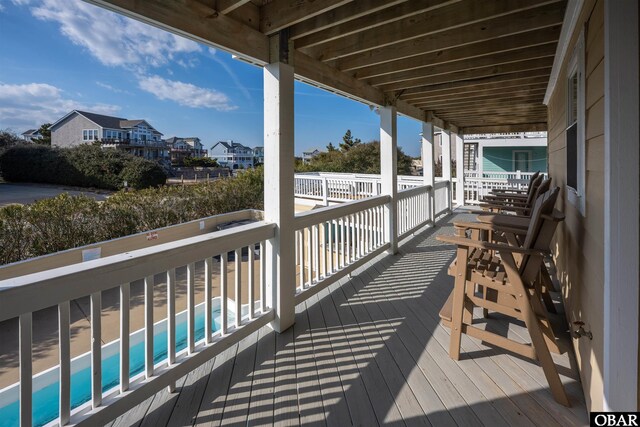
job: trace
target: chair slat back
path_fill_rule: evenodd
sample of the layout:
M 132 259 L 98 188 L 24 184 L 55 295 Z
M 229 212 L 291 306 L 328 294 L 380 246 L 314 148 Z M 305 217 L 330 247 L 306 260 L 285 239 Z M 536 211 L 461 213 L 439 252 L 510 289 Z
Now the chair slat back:
M 531 175 L 528 185 L 527 192 L 527 194 L 530 194 L 532 191 L 532 187 L 534 182 L 540 175 L 540 171 L 536 171 L 535 173 Z
M 562 219 L 558 215 L 554 215 L 554 207 L 558 197 L 559 191 L 559 187 L 554 188 L 545 192 L 536 199 L 532 211 L 531 218 L 525 239 L 523 244 L 523 248 L 528 249 L 540 249 L 547 250 L 554 232 L 558 221 Z M 540 265 L 533 266 L 529 261 L 531 256 L 524 256 L 520 265 L 520 270 L 524 277 L 526 271 L 538 272 Z M 539 256 L 536 260 L 540 261 Z
M 541 176 L 542 182 L 538 185 L 533 194 L 533 198 L 530 197 L 530 202 L 527 206 L 527 208 L 524 212 L 524 215 L 530 215 L 531 213 L 533 203 L 543 194 L 549 190 L 551 185 L 551 178 L 546 178 L 546 179 Z
M 526 206 L 532 206 L 536 199 L 538 186 L 539 187 L 542 183 L 543 179 L 543 175 L 538 175 L 533 181 L 530 186 L 529 189 L 528 196 L 526 204 Z

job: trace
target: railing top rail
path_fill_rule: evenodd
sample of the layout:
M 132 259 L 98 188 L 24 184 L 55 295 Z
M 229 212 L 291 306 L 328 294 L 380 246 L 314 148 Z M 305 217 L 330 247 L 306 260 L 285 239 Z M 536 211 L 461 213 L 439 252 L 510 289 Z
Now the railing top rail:
M 449 181 L 447 180 L 443 180 L 439 181 L 436 181 L 434 184 L 434 189 L 437 189 L 447 187 L 448 184 L 449 186 Z M 452 179 L 455 180 L 455 178 Z
M 0 322 L 28 312 L 32 312 L 82 297 L 174 268 L 250 245 L 273 237 L 275 232 L 275 224 L 259 221 L 259 222 L 167 243 L 103 258 L 0 281 Z
M 335 219 L 367 209 L 383 205 L 389 202 L 391 196 L 385 195 L 366 198 L 361 200 L 342 203 L 338 205 L 324 207 L 317 209 L 304 212 L 296 215 L 295 220 L 295 229 L 297 230 L 330 220 Z
M 422 185 L 424 186 L 420 186 L 406 189 L 403 190 L 399 190 L 397 194 L 399 200 L 410 197 L 415 195 L 422 194 L 426 193 L 431 190 L 431 186 L 427 185 Z

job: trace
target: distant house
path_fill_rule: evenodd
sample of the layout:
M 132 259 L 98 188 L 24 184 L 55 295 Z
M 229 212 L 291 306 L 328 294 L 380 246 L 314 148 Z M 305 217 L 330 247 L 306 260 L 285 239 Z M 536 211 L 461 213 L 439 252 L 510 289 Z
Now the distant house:
M 116 148 L 129 152 L 134 155 L 150 159 L 164 159 L 168 157 L 168 151 L 166 145 L 162 140 L 162 133 L 158 131 L 146 121 L 142 119 L 131 120 L 76 110 L 75 109 L 51 125 L 52 146 L 65 147 L 70 147 L 88 143 L 99 142 L 104 148 Z
M 169 151 L 169 156 L 172 163 L 182 163 L 185 158 L 190 157 L 197 158 L 205 156 L 206 150 L 198 137 L 179 137 L 175 136 L 164 140 Z
M 310 162 L 312 158 L 319 154 L 324 152 L 316 148 L 311 148 L 311 149 L 304 151 L 303 152 L 302 161 L 306 164 Z
M 264 164 L 264 147 L 262 146 L 258 146 L 253 148 L 254 164 L 255 165 L 260 164 Z
M 21 134 L 22 138 L 27 141 L 32 142 L 34 142 L 40 139 L 42 139 L 42 135 L 40 133 L 38 129 L 29 129 Z
M 209 152 L 209 157 L 217 160 L 218 164 L 224 167 L 228 167 L 232 169 L 244 169 L 253 167 L 254 163 L 254 156 L 253 149 L 242 144 L 234 142 L 230 140 L 231 141 L 220 141 L 214 144 Z
M 489 177 L 511 172 L 532 172 L 539 171 L 547 173 L 547 137 L 546 132 L 523 132 L 519 133 L 464 135 L 464 170 L 477 173 L 481 177 Z

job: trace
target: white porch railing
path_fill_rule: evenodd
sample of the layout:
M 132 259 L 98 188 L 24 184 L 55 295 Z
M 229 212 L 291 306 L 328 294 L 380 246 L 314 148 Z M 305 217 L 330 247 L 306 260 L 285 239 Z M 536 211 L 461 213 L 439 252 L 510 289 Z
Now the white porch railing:
M 59 406 L 58 415 L 60 424 L 103 425 L 167 386 L 172 387 L 175 381 L 227 348 L 271 321 L 274 316 L 267 297 L 265 271 L 265 241 L 274 237 L 275 225 L 262 221 L 93 260 L 52 269 L 0 281 L 0 322 L 19 317 L 19 422 L 21 426 L 32 426 L 33 396 L 32 362 L 32 313 L 52 306 L 58 306 L 59 338 Z M 77 408 L 71 407 L 71 362 L 70 301 L 89 296 L 91 307 L 91 399 Z M 109 390 L 102 389 L 102 330 L 101 326 L 102 292 L 119 287 L 120 298 L 119 317 L 120 326 L 119 384 Z M 130 282 L 144 280 L 144 371 L 135 377 L 130 377 Z M 159 274 L 166 276 L 167 302 L 167 357 L 158 363 L 154 362 L 154 276 Z M 176 268 L 185 266 L 187 273 L 186 301 L 187 345 L 183 351 L 176 350 Z M 195 340 L 195 315 L 196 263 L 204 264 L 204 338 Z M 234 253 L 235 275 L 233 299 L 228 294 L 227 264 L 229 251 Z M 215 296 L 220 298 L 219 330 L 213 330 L 212 303 Z M 212 295 L 213 267 L 219 263 L 222 274 L 218 275 L 220 294 Z M 234 304 L 232 324 L 228 324 L 228 301 Z M 254 263 L 259 260 L 259 280 L 254 280 Z M 242 307 L 242 296 L 246 291 L 248 306 Z M 243 263 L 249 273 L 246 279 L 242 278 Z
M 56 422 L 62 425 L 104 425 L 167 386 L 173 388 L 175 381 L 248 335 L 277 318 L 270 298 L 276 294 L 267 275 L 267 265 L 277 260 L 269 258 L 266 241 L 275 237 L 275 225 L 262 220 L 260 212 L 244 211 L 210 218 L 100 244 L 103 258 L 82 262 L 84 251 L 94 249 L 94 245 L 0 268 L 0 322 L 15 318 L 19 319 L 20 339 L 18 352 L 20 383 L 0 391 L 0 409 L 11 397 L 2 392 L 15 393 L 12 401 L 19 402 L 19 425 L 24 426 Z M 373 189 L 364 185 L 354 187 L 360 192 L 359 199 L 298 214 L 292 226 L 296 231 L 296 303 L 300 303 L 390 248 L 389 234 L 391 195 L 366 196 Z M 46 373 L 60 392 L 54 416 L 44 420 L 34 420 L 33 416 L 42 382 L 33 377 L 33 313 L 52 306 L 57 307 L 59 331 L 58 366 Z M 414 186 L 421 181 L 413 180 L 414 187 L 398 191 L 396 219 L 399 240 L 433 221 L 432 211 L 438 215 L 450 209 L 449 181 L 437 182 L 433 192 L 430 186 Z M 87 400 L 77 407 L 71 396 L 72 376 L 76 370 L 76 360 L 71 358 L 71 301 L 85 297 L 90 298 L 91 351 L 83 357 L 91 374 L 90 392 Z M 103 346 L 102 293 L 111 290 L 119 293 L 117 341 Z M 143 329 L 131 334 L 132 281 L 144 287 Z M 159 286 L 166 289 L 166 320 L 161 327 L 154 323 L 154 290 Z M 140 342 L 144 350 L 144 363 L 139 374 L 133 374 L 130 358 L 134 342 Z M 106 357 L 117 353 L 117 377 L 108 388 L 104 386 L 109 370 L 102 367 Z M 176 342 L 177 319 L 186 319 L 186 348 L 179 349 Z M 226 220 L 248 220 L 254 222 L 220 231 L 213 231 Z M 186 269 L 186 289 L 182 296 L 176 282 L 176 269 Z M 186 312 L 176 314 L 176 300 L 179 296 L 186 298 Z M 159 358 L 153 349 L 166 337 L 165 356 Z M 196 306 L 196 289 L 204 289 L 204 302 Z M 164 283 L 155 284 L 156 275 L 162 275 Z M 157 235 L 168 238 L 157 244 Z M 164 335 L 158 339 L 159 328 Z
M 464 173 L 464 184 L 465 204 L 477 204 L 494 189 L 502 189 L 511 188 L 526 189 L 533 172 L 484 172 L 480 178 L 479 173 L 468 171 Z M 456 194 L 455 188 L 457 181 L 454 177 L 454 189 L 453 194 Z
M 397 215 L 399 240 L 407 236 L 433 219 L 429 216 L 431 211 L 430 205 L 430 186 L 421 186 L 398 191 Z
M 296 197 L 305 199 L 316 200 L 326 206 L 330 202 L 343 202 L 361 199 L 378 195 L 381 193 L 381 180 L 380 175 L 367 174 L 334 173 L 316 172 L 314 173 L 299 173 L 295 174 L 294 191 Z M 398 178 L 398 190 L 403 190 L 409 188 L 413 188 L 424 185 L 424 181 L 422 177 L 416 176 L 404 176 L 400 175 Z
M 385 206 L 390 200 L 389 196 L 383 195 L 300 213 L 296 217 L 296 236 L 297 288 L 296 303 L 302 302 L 320 290 L 344 276 L 365 262 L 388 248 L 390 243 L 384 237 L 385 218 Z

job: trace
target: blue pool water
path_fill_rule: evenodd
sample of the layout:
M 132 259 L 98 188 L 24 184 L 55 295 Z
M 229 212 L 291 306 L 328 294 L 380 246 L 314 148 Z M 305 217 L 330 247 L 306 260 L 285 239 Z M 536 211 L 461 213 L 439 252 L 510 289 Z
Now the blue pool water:
M 33 392 L 33 424 L 38 427 L 57 419 L 59 411 L 59 381 Z M 90 366 L 72 374 L 71 379 L 71 406 L 75 408 L 89 401 L 91 397 L 91 370 Z M 102 357 L 102 388 L 103 392 L 111 389 L 119 384 L 119 377 L 120 355 L 117 353 L 109 357 Z M 10 427 L 19 426 L 19 400 L 0 408 L 0 427 Z M 130 346 L 130 373 L 131 377 L 144 371 L 144 341 Z M 166 331 L 154 333 L 154 364 L 167 359 L 167 335 Z M 176 324 L 176 352 L 183 350 L 187 345 L 187 328 L 186 321 Z M 204 310 L 200 310 L 195 316 L 195 341 L 204 339 Z M 213 331 L 219 330 L 220 318 L 220 308 L 215 306 L 212 311 L 212 325 Z

